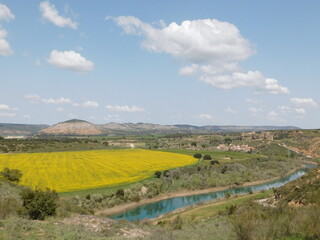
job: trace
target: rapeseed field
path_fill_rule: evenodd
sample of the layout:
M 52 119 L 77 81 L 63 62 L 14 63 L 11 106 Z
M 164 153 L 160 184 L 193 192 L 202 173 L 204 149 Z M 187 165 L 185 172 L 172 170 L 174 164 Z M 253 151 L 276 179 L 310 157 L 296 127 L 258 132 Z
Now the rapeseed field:
M 138 149 L 132 149 L 128 150 L 107 150 L 85 151 L 66 152 L 36 153 L 6 154 L 0 155 L 0 170 L 6 167 L 13 169 L 18 169 L 22 171 L 23 175 L 21 180 L 21 184 L 33 187 L 38 186 L 42 188 L 48 187 L 59 192 L 67 192 L 115 185 L 135 182 L 149 177 L 153 175 L 155 171 L 179 167 L 195 163 L 195 159 L 190 156 L 180 154 Z

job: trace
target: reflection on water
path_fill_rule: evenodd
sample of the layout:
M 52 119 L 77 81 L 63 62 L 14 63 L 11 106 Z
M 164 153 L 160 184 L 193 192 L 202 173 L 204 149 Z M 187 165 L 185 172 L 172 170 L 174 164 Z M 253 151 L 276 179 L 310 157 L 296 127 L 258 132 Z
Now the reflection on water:
M 272 182 L 267 183 L 249 187 L 240 187 L 216 192 L 197 195 L 187 196 L 181 197 L 177 197 L 156 202 L 144 205 L 138 207 L 117 215 L 111 216 L 112 219 L 125 219 L 129 221 L 141 220 L 145 218 L 155 218 L 162 214 L 176 210 L 176 209 L 192 205 L 197 203 L 215 199 L 224 198 L 227 192 L 234 194 L 243 194 L 247 193 L 275 188 L 282 186 L 289 182 L 298 178 L 305 174 L 309 169 L 315 167 L 315 165 L 307 164 L 307 167 L 299 170 L 286 177 L 280 179 Z

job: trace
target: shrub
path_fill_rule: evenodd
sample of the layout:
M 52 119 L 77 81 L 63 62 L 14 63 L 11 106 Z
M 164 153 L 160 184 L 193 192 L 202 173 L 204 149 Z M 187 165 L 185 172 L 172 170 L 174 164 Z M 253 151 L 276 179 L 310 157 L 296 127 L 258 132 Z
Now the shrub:
M 54 216 L 56 213 L 57 203 L 58 199 L 58 195 L 55 191 L 48 188 L 44 190 L 38 188 L 34 190 L 29 188 L 28 188 L 21 191 L 20 195 L 23 202 L 23 206 L 25 209 L 26 214 L 28 215 L 30 219 L 39 220 L 43 220 L 48 216 Z
M 191 146 L 192 146 L 196 147 L 197 145 L 197 143 L 195 142 L 191 142 Z
M 194 158 L 201 159 L 202 158 L 202 154 L 200 153 L 195 153 L 194 156 Z
M 209 155 L 204 155 L 203 159 L 206 160 L 212 160 L 212 157 Z
M 155 174 L 154 174 L 156 178 L 160 178 L 161 176 L 161 171 L 155 171 Z
M 122 189 L 118 189 L 116 193 L 116 196 L 122 198 L 124 197 L 124 190 Z
M 219 164 L 219 161 L 215 160 L 213 160 L 209 163 L 211 163 L 211 165 Z
M 20 170 L 16 169 L 14 169 L 4 168 L 4 170 L 0 172 L 0 176 L 4 179 L 11 182 L 17 182 L 17 184 L 20 180 L 22 176 L 22 172 Z

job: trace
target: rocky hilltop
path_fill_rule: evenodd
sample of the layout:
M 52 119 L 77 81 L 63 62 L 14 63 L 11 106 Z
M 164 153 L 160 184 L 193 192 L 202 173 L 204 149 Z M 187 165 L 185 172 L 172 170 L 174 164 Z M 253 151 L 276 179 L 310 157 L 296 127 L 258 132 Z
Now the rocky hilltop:
M 61 122 L 45 129 L 41 130 L 40 133 L 48 134 L 61 135 L 99 135 L 103 134 L 103 132 L 100 128 L 100 127 L 96 125 L 86 121 L 76 119 L 72 119 L 72 120 Z

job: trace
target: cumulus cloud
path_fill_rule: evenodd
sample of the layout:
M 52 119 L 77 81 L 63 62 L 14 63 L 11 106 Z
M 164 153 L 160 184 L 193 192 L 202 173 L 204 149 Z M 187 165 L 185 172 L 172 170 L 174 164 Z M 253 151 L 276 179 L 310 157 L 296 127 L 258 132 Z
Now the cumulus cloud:
M 197 117 L 203 120 L 213 120 L 214 118 L 212 115 L 208 114 L 201 114 Z
M 257 113 L 262 112 L 262 109 L 260 108 L 250 107 L 249 110 L 251 113 Z
M 26 95 L 25 98 L 27 99 L 32 103 L 37 103 L 56 104 L 66 104 L 71 105 L 75 107 L 95 108 L 96 108 L 100 105 L 96 102 L 92 101 L 89 100 L 82 103 L 78 103 L 74 102 L 69 98 L 62 97 L 58 98 L 43 98 L 38 95 L 34 94 L 30 95 Z M 56 109 L 58 110 L 56 111 L 60 112 L 64 111 L 64 109 L 60 107 Z
M 0 56 L 7 56 L 13 54 L 10 44 L 6 39 L 8 34 L 6 30 L 2 28 L 1 24 L 0 26 Z M 6 5 L 0 3 L 0 21 L 3 20 L 8 22 L 14 19 L 15 17 L 10 10 Z
M 73 51 L 62 51 L 54 50 L 52 51 L 51 52 L 50 57 L 47 61 L 51 64 L 56 67 L 70 70 L 83 73 L 84 72 L 92 71 L 94 67 L 94 63 L 86 59 L 78 53 Z
M 69 27 L 75 29 L 77 29 L 78 22 L 73 21 L 69 18 L 64 17 L 60 15 L 59 14 L 54 5 L 52 3 L 51 5 L 49 1 L 43 1 L 45 2 L 41 2 L 39 8 L 42 14 L 42 17 L 48 20 L 58 27 Z
M 276 79 L 268 78 L 258 71 L 242 71 L 239 63 L 247 59 L 255 53 L 249 41 L 242 36 L 238 28 L 234 24 L 213 19 L 186 20 L 179 24 L 173 22 L 168 25 L 162 23 L 160 28 L 148 23 L 143 22 L 138 18 L 131 16 L 120 16 L 118 17 L 107 17 L 106 20 L 111 19 L 128 34 L 138 35 L 143 37 L 142 47 L 152 52 L 159 53 L 166 53 L 188 64 L 179 70 L 180 75 L 193 75 L 197 76 L 199 80 L 219 89 L 229 89 L 241 87 L 253 87 L 257 93 L 274 94 L 289 94 L 289 88 L 280 85 Z
M 12 107 L 11 107 L 8 105 L 4 104 L 0 104 L 0 110 L 4 110 L 15 111 L 19 109 Z
M 0 56 L 7 56 L 13 54 L 13 52 L 8 41 L 6 39 L 7 35 L 7 31 L 3 29 L 2 30 L 0 25 Z
M 225 112 L 232 113 L 233 114 L 237 113 L 237 111 L 229 107 L 226 109 L 225 108 Z
M 0 20 L 4 20 L 8 22 L 16 18 L 15 17 L 14 15 L 9 8 L 5 5 L 0 3 Z
M 319 107 L 318 103 L 317 103 L 311 98 L 291 98 L 290 100 L 292 104 L 296 107 L 301 108 L 317 108 Z
M 303 114 L 302 115 L 306 114 L 306 110 L 303 108 L 295 108 L 295 112 L 299 114 Z
M 72 105 L 77 107 L 80 106 L 78 107 L 93 108 L 98 108 L 99 104 L 97 102 L 91 101 L 86 101 L 80 104 L 76 103 L 75 103 Z
M 144 108 L 140 107 L 134 105 L 130 107 L 131 106 L 124 105 L 122 106 L 118 105 L 112 106 L 114 105 L 106 105 L 105 107 L 107 110 L 121 112 L 144 112 L 145 110 Z
M 3 117 L 12 117 L 16 116 L 16 113 L 1 112 L 0 112 L 0 116 Z

